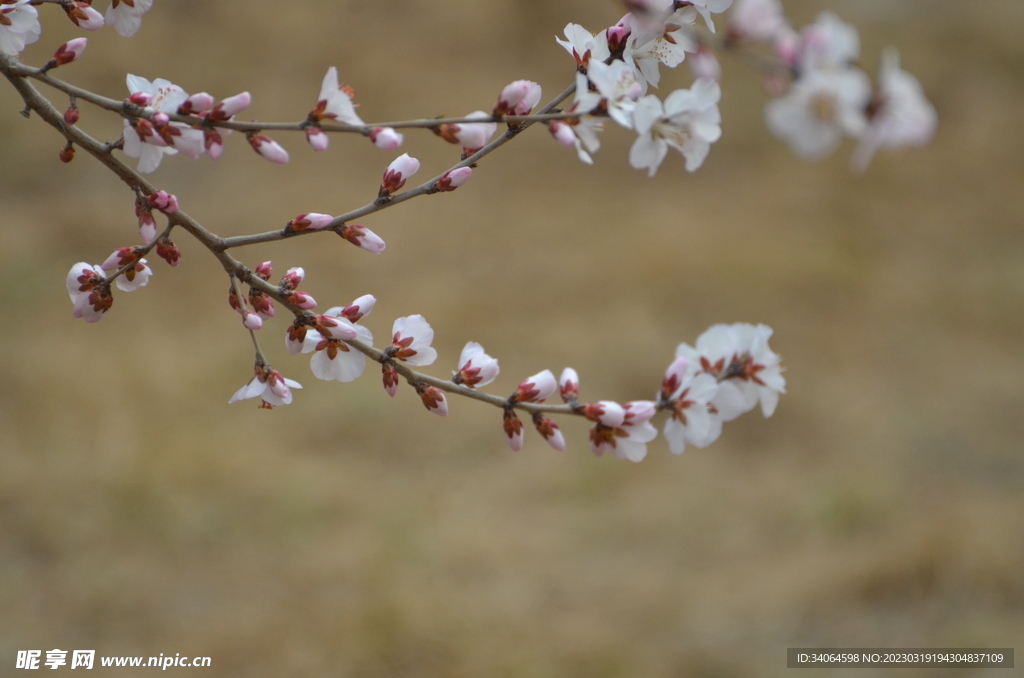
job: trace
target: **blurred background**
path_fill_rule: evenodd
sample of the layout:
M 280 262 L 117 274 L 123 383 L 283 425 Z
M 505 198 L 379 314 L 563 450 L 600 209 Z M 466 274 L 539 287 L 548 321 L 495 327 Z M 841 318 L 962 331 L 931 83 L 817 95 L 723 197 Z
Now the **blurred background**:
M 95 649 L 98 655 L 204 655 L 218 676 L 587 676 L 783 676 L 787 647 L 1019 647 L 1024 629 L 1024 228 L 1024 42 L 1024 4 L 1010 1 L 785 0 L 797 28 L 829 9 L 861 30 L 863 65 L 874 75 L 882 47 L 894 44 L 940 113 L 939 133 L 932 146 L 896 156 L 880 153 L 863 178 L 847 171 L 851 144 L 817 165 L 800 161 L 763 127 L 761 79 L 743 60 L 723 55 L 723 136 L 695 175 L 673 151 L 654 180 L 626 164 L 633 135 L 610 125 L 592 168 L 537 127 L 487 158 L 460 191 L 406 203 L 361 221 L 388 242 L 379 258 L 326 233 L 237 251 L 250 267 L 271 258 L 277 272 L 304 265 L 307 290 L 326 308 L 372 292 L 380 301 L 365 323 L 382 341 L 396 317 L 421 312 L 435 328 L 440 360 L 427 371 L 446 377 L 466 340 L 481 341 L 503 372 L 490 391 L 504 396 L 530 373 L 575 367 L 585 400 L 651 398 L 677 346 L 719 322 L 767 323 L 786 367 L 788 393 L 768 421 L 756 411 L 728 424 L 715 445 L 674 458 L 659 437 L 641 465 L 589 455 L 584 421 L 562 420 L 570 449 L 556 454 L 530 429 L 522 453 L 507 450 L 497 409 L 456 398 L 447 420 L 429 415 L 409 387 L 389 400 L 373 366 L 354 384 L 322 383 L 284 349 L 282 316 L 260 334 L 270 361 L 305 386 L 291 406 L 268 411 L 226 401 L 252 374 L 252 344 L 226 301 L 228 283 L 217 261 L 181 233 L 182 264 L 173 270 L 154 257 L 152 283 L 135 294 L 117 294 L 112 312 L 96 326 L 72 319 L 63 279 L 75 261 L 101 262 L 114 248 L 137 243 L 132 194 L 86 154 L 63 166 L 58 134 L 36 119 L 25 121 L 14 89 L 0 85 L 0 264 L 5 272 L 0 332 L 0 674 L 9 675 L 17 649 Z M 505 83 L 536 79 L 549 97 L 571 82 L 573 62 L 553 40 L 570 21 L 598 31 L 622 16 L 612 0 L 382 0 L 375 2 L 159 1 L 130 41 L 107 30 L 91 36 L 85 59 L 57 76 L 112 97 L 124 96 L 126 71 L 224 97 L 247 88 L 255 100 L 245 119 L 298 120 L 312 107 L 328 65 L 353 87 L 365 121 L 394 120 L 488 109 Z M 329 153 L 314 154 L 300 134 L 277 134 L 293 161 L 282 167 L 259 160 L 236 133 L 219 161 L 167 158 L 152 179 L 209 229 L 226 236 L 275 229 L 302 211 L 341 213 L 372 200 L 389 155 L 360 138 L 334 136 Z M 458 149 L 425 132 L 408 131 L 405 146 L 431 177 L 458 160 Z M 53 6 L 43 6 L 43 37 L 22 58 L 38 65 L 76 31 Z M 121 122 L 83 103 L 81 127 L 101 139 L 116 139 Z M 660 96 L 691 83 L 685 66 L 664 75 Z

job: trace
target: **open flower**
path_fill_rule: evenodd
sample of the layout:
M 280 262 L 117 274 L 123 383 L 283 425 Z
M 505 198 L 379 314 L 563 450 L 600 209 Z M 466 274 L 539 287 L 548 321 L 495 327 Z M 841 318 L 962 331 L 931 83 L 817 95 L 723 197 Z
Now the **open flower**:
M 430 345 L 434 336 L 434 331 L 421 314 L 396 319 L 393 325 L 393 337 L 392 344 L 384 351 L 390 358 L 401 361 L 413 366 L 424 366 L 432 364 L 437 358 L 437 351 Z
M 147 284 L 153 272 L 148 266 L 146 259 L 139 259 L 135 247 L 123 247 L 112 253 L 102 265 L 103 270 L 108 273 L 116 271 L 128 266 L 124 272 L 115 279 L 115 283 L 120 290 L 127 292 L 132 292 Z
M 689 374 L 683 377 L 677 388 L 664 403 L 671 409 L 671 415 L 664 428 L 664 433 L 672 453 L 677 455 L 682 454 L 688 442 L 699 447 L 706 447 L 719 437 L 722 427 L 722 421 L 709 403 L 717 393 L 719 388 L 715 377 L 706 373 L 695 375 Z
M 579 24 L 569 23 L 564 30 L 565 40 L 556 37 L 556 41 L 574 57 L 579 68 L 586 68 L 592 59 L 596 61 L 605 61 L 610 55 L 606 31 L 601 31 L 596 36 L 592 34 Z
M 92 265 L 80 261 L 71 268 L 66 279 L 66 287 L 70 298 L 74 306 L 73 317 L 83 319 L 88 323 L 94 323 L 101 319 L 112 305 L 113 300 L 102 266 Z
M 650 85 L 657 87 L 660 80 L 659 63 L 671 68 L 678 66 L 685 58 L 686 52 L 693 52 L 697 50 L 697 43 L 692 27 L 692 13 L 687 13 L 683 10 L 678 10 L 669 18 L 662 33 L 651 36 L 641 32 L 633 32 L 626 45 L 623 56 L 624 61 L 634 67 Z
M 257 364 L 254 378 L 235 393 L 229 401 L 229 404 L 242 400 L 260 397 L 262 401 L 260 407 L 266 409 L 271 409 L 276 406 L 291 404 L 293 397 L 291 389 L 302 389 L 301 384 L 293 380 L 285 378 L 278 372 L 269 366 Z
M 12 2 L 6 2 L 0 5 L 0 52 L 13 56 L 19 54 L 27 45 L 37 41 L 41 33 L 41 28 L 38 18 L 38 10 L 30 4 L 30 0 L 16 0 Z
M 107 24 L 113 26 L 118 33 L 125 37 L 130 37 L 136 33 L 141 25 L 142 16 L 152 7 L 153 0 L 113 0 L 106 13 L 105 18 Z
M 635 128 L 639 135 L 630 150 L 630 165 L 637 169 L 648 169 L 649 175 L 653 177 L 666 154 L 668 147 L 674 148 L 686 157 L 686 169 L 692 172 L 699 168 L 709 153 L 710 145 L 721 137 L 720 116 L 718 105 L 721 92 L 718 83 L 712 80 L 698 79 L 690 90 L 677 90 L 667 97 L 664 104 L 653 95 L 647 96 L 637 102 L 633 115 Z
M 590 431 L 590 443 L 593 454 L 599 457 L 606 453 L 612 454 L 615 458 L 639 462 L 645 458 L 647 453 L 646 444 L 657 436 L 657 430 L 648 422 L 656 412 L 655 403 L 648 401 L 634 401 L 623 405 L 625 414 L 623 422 L 620 426 L 609 426 L 599 423 Z
M 130 157 L 139 159 L 138 169 L 139 173 L 151 173 L 158 167 L 164 155 L 171 155 L 180 150 L 189 158 L 198 158 L 204 151 L 204 132 L 180 123 L 159 124 L 142 118 L 124 121 L 124 154 Z M 131 74 L 127 75 L 127 85 L 132 97 L 140 101 L 150 101 L 146 105 L 157 113 L 175 114 L 178 109 L 188 98 L 188 94 L 180 87 L 162 78 L 158 78 L 152 82 L 142 77 Z
M 646 85 L 639 78 L 633 67 L 623 61 L 616 60 L 610 65 L 599 62 L 592 62 L 587 73 L 587 77 L 606 103 L 609 116 L 622 126 L 632 130 L 632 112 L 636 102 L 646 92 Z

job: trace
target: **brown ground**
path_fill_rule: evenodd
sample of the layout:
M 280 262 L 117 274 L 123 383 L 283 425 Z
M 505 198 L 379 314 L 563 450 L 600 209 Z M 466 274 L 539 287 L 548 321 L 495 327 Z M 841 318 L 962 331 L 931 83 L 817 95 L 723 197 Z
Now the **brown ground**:
M 554 454 L 531 432 L 519 455 L 504 447 L 498 411 L 459 399 L 446 421 L 427 414 L 408 387 L 390 402 L 373 373 L 350 385 L 320 383 L 282 348 L 283 320 L 262 332 L 272 362 L 305 385 L 294 406 L 267 412 L 226 400 L 250 376 L 250 342 L 225 303 L 227 283 L 217 263 L 184 237 L 178 270 L 157 262 L 150 287 L 118 298 L 111 315 L 93 327 L 72 319 L 62 280 L 74 261 L 95 261 L 136 240 L 130 193 L 84 154 L 68 167 L 57 162 L 60 139 L 39 121 L 25 121 L 12 89 L 0 85 L 0 264 L 5 272 L 0 333 L 0 674 L 8 675 L 17 649 L 95 649 L 101 655 L 208 654 L 217 676 L 777 676 L 789 646 L 1019 646 L 1024 630 L 1024 388 L 1024 134 L 1024 5 L 1010 0 L 971 2 L 787 1 L 797 24 L 829 8 L 861 28 L 865 66 L 874 72 L 882 46 L 896 44 L 940 111 L 940 133 L 928 149 L 878 158 L 863 179 L 846 172 L 850 146 L 820 165 L 800 162 L 761 125 L 762 94 L 756 76 L 739 60 L 725 58 L 724 135 L 701 170 L 690 176 L 673 154 L 653 181 L 625 164 L 631 134 L 609 128 L 595 168 L 586 167 L 536 129 L 492 156 L 457 194 L 421 199 L 364 221 L 389 243 L 378 258 L 324 235 L 243 251 L 248 264 L 305 265 L 308 290 L 327 307 L 372 291 L 381 301 L 367 325 L 382 338 L 397 316 L 422 312 L 437 330 L 437 375 L 446 376 L 465 340 L 480 340 L 504 367 L 494 392 L 504 394 L 529 373 L 572 365 L 582 374 L 584 398 L 650 398 L 679 341 L 691 342 L 713 322 L 760 321 L 776 328 L 772 346 L 785 357 L 789 390 L 771 420 L 752 413 L 729 425 L 715 445 L 674 459 L 660 439 L 640 466 L 588 455 L 582 422 L 566 422 L 570 450 Z M 571 78 L 571 64 L 552 38 L 570 20 L 595 29 L 619 18 L 616 4 L 564 0 L 306 2 L 159 0 L 135 39 L 94 35 L 83 63 L 61 70 L 62 78 L 120 97 L 126 70 L 224 96 L 248 88 L 254 95 L 251 117 L 296 120 L 310 108 L 328 64 L 356 89 L 365 119 L 396 119 L 487 108 L 504 83 L 526 76 L 558 92 Z M 205 225 L 224 235 L 269 230 L 302 211 L 342 212 L 369 200 L 389 156 L 356 139 L 335 137 L 328 154 L 314 155 L 299 135 L 279 135 L 294 157 L 287 169 L 260 162 L 236 134 L 219 163 L 171 158 L 153 177 Z M 434 174 L 458 155 L 430 134 L 409 133 L 406 148 Z M 73 30 L 47 5 L 43 39 L 24 58 L 38 64 Z M 82 128 L 108 139 L 118 125 L 83 104 Z M 667 78 L 662 95 L 689 82 L 682 71 Z M 915 676 L 975 675 L 918 670 Z

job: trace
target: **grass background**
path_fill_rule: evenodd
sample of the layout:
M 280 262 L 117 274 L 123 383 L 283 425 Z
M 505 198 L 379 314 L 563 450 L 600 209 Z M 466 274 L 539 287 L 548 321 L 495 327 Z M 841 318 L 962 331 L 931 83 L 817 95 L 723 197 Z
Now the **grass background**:
M 366 325 L 383 338 L 395 317 L 422 312 L 436 329 L 437 375 L 446 375 L 466 340 L 480 341 L 504 368 L 492 392 L 509 393 L 521 378 L 545 368 L 576 367 L 587 400 L 651 398 L 676 347 L 717 322 L 765 322 L 787 367 L 788 392 L 769 421 L 755 411 L 728 425 L 714 446 L 673 458 L 660 438 L 642 465 L 590 457 L 583 422 L 565 422 L 569 451 L 554 454 L 531 432 L 518 455 L 504 446 L 499 412 L 475 402 L 454 400 L 447 420 L 428 415 L 409 387 L 389 401 L 374 370 L 352 385 L 319 382 L 283 349 L 283 317 L 261 332 L 271 362 L 304 385 L 293 406 L 267 412 L 226 401 L 251 375 L 251 346 L 226 302 L 227 282 L 218 264 L 185 236 L 177 270 L 158 261 L 149 287 L 117 298 L 111 314 L 96 326 L 73 320 L 62 281 L 74 261 L 95 261 L 137 240 L 131 193 L 83 153 L 69 166 L 57 161 L 61 140 L 38 120 L 25 121 L 13 89 L 0 86 L 0 496 L 0 675 L 11 673 L 17 649 L 95 649 L 99 655 L 206 655 L 220 676 L 773 676 L 785 674 L 786 646 L 1018 646 L 1024 630 L 1024 388 L 1024 134 L 1024 5 L 1008 0 L 956 3 L 919 0 L 786 0 L 786 10 L 799 27 L 829 9 L 861 29 L 864 65 L 874 73 L 883 46 L 895 45 L 940 112 L 939 134 L 928 149 L 878 157 L 863 178 L 846 171 L 850 145 L 820 164 L 802 163 L 764 129 L 759 78 L 742 61 L 724 55 L 723 136 L 700 171 L 690 176 L 674 153 L 652 181 L 625 163 L 632 135 L 610 126 L 592 168 L 535 128 L 488 158 L 460 191 L 398 206 L 363 221 L 389 243 L 380 258 L 320 234 L 242 251 L 245 262 L 306 267 L 306 289 L 326 307 L 372 292 L 380 301 Z M 376 3 L 160 0 L 131 41 L 106 31 L 91 36 L 85 59 L 57 75 L 110 96 L 123 96 L 126 71 L 222 96 L 251 90 L 253 119 L 296 120 L 311 108 L 327 65 L 356 89 L 364 120 L 392 120 L 488 108 L 507 81 L 530 77 L 555 94 L 572 79 L 572 63 L 552 38 L 571 20 L 596 30 L 621 16 L 616 3 L 575 0 L 383 0 Z M 314 155 L 300 135 L 280 135 L 293 160 L 286 168 L 259 161 L 235 134 L 219 162 L 168 158 L 153 178 L 207 227 L 225 236 L 270 230 L 303 211 L 343 212 L 370 200 L 390 156 L 358 138 L 334 137 L 330 152 Z M 457 160 L 458 151 L 427 133 L 408 132 L 405 148 L 433 175 Z M 44 38 L 24 53 L 26 63 L 42 63 L 60 42 L 77 34 L 54 7 L 43 6 Z M 121 123 L 83 104 L 80 126 L 102 139 L 116 138 Z M 690 84 L 685 67 L 666 76 L 660 95 Z

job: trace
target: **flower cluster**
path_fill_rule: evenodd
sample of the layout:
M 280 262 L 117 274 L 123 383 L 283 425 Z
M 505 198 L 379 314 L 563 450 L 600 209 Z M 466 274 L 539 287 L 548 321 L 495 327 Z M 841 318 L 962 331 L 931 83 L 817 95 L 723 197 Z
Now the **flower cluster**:
M 153 0 L 113 0 L 104 15 L 92 7 L 92 0 L 76 1 L 70 0 L 61 4 L 69 19 L 80 28 L 92 31 L 97 30 L 105 25 L 110 25 L 122 36 L 129 37 L 135 34 L 141 25 L 142 16 L 152 7 Z M 38 16 L 38 11 L 33 5 L 31 0 L 4 0 L 0 5 L 0 52 L 10 55 L 17 55 L 29 44 L 36 42 L 41 34 L 41 26 Z

